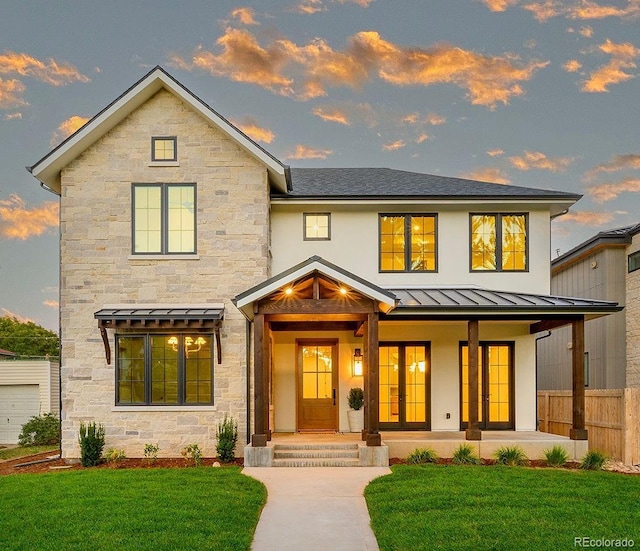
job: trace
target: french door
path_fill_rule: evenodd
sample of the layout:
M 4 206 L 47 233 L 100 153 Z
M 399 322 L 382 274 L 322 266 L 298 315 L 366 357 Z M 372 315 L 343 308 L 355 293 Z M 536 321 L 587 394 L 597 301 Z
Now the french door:
M 478 395 L 478 412 L 479 428 L 486 430 L 513 430 L 514 426 L 513 343 L 480 343 L 478 356 L 479 360 Z M 461 411 L 461 430 L 466 429 L 468 424 L 469 401 L 468 366 L 468 345 L 464 343 L 460 347 Z
M 430 430 L 430 350 L 429 343 L 385 343 L 379 345 L 379 425 L 381 429 L 394 430 Z

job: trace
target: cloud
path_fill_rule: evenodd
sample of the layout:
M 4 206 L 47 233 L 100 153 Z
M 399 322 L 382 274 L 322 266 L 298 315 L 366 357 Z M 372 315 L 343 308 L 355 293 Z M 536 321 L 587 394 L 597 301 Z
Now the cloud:
M 619 182 L 599 184 L 588 188 L 587 192 L 596 202 L 601 203 L 615 199 L 621 194 L 627 192 L 640 192 L 640 179 L 638 178 L 628 177 Z
M 590 20 L 597 19 L 602 19 L 610 17 L 618 17 L 624 19 L 636 17 L 640 14 L 640 2 L 637 0 L 628 0 L 626 7 L 621 7 L 606 5 L 600 5 L 593 1 L 589 0 L 581 0 L 568 8 L 568 17 L 572 19 Z
M 0 108 L 6 109 L 12 107 L 28 105 L 26 101 L 22 98 L 22 94 L 25 90 L 24 84 L 20 81 L 16 79 L 4 80 L 0 77 Z
M 562 9 L 559 1 L 555 0 L 547 0 L 543 2 L 533 2 L 522 6 L 522 8 L 532 13 L 535 19 L 541 22 L 545 22 L 549 19 L 562 14 L 564 10 Z
M 419 144 L 422 143 L 426 141 L 430 138 L 428 134 L 422 133 L 417 137 L 415 141 Z
M 5 114 L 4 119 L 7 120 L 19 120 L 23 118 L 23 116 L 21 112 L 14 112 L 16 113 Z
M 626 154 L 622 155 L 614 155 L 608 162 L 597 165 L 585 173 L 585 180 L 590 181 L 599 173 L 605 172 L 606 173 L 615 172 L 625 170 L 640 170 L 640 154 Z
M 424 116 L 419 113 L 415 112 L 406 115 L 402 117 L 401 122 L 409 124 L 427 124 L 435 126 L 442 125 L 446 123 L 446 117 L 437 114 L 432 112 L 425 115 Z
M 582 65 L 579 61 L 575 60 L 569 60 L 563 65 L 563 69 L 568 72 L 575 72 L 579 71 L 582 67 Z
M 43 300 L 43 305 L 54 309 L 58 309 L 59 307 L 59 302 L 55 300 L 45 300 L 44 302 Z
M 405 141 L 403 140 L 398 140 L 393 142 L 385 144 L 382 145 L 382 149 L 385 151 L 393 151 L 398 150 L 405 147 L 407 145 Z
M 492 156 L 490 157 L 500 156 L 504 154 L 504 150 L 500 149 L 501 148 L 497 148 L 495 149 L 486 151 L 487 155 Z
M 19 315 L 3 307 L 0 310 L 0 317 L 14 319 L 21 323 L 29 323 L 34 321 L 33 319 Z
M 522 171 L 526 171 L 534 169 L 539 170 L 547 170 L 553 172 L 562 172 L 576 159 L 568 157 L 549 158 L 544 154 L 540 152 L 533 152 L 525 151 L 523 156 L 519 156 L 509 157 L 509 160 L 513 166 Z
M 609 223 L 615 218 L 615 213 L 609 212 L 578 211 L 577 211 L 571 211 L 561 216 L 558 220 L 561 222 L 573 222 L 580 225 L 591 226 L 601 226 Z
M 58 226 L 59 222 L 58 216 L 59 212 L 59 206 L 58 202 L 49 201 L 44 203 L 38 207 L 30 209 L 26 208 L 26 203 L 17 194 L 11 194 L 8 200 L 0 200 L 0 237 L 23 240 L 44 234 L 47 230 Z
M 55 86 L 60 86 L 76 82 L 81 82 L 85 83 L 91 81 L 88 77 L 79 72 L 74 66 L 65 62 L 58 62 L 52 58 L 49 58 L 46 63 L 25 53 L 18 53 L 11 51 L 6 51 L 0 55 L 0 74 L 18 74 L 25 77 L 31 77 L 42 82 Z
M 257 121 L 250 117 L 246 117 L 239 121 L 233 121 L 233 124 L 254 140 L 263 142 L 268 144 L 272 142 L 275 137 L 275 133 L 268 129 L 262 127 L 258 125 Z
M 630 74 L 624 70 L 637 68 L 636 64 L 633 60 L 640 55 L 640 48 L 636 48 L 633 44 L 629 43 L 617 44 L 608 39 L 598 47 L 603 52 L 613 57 L 610 61 L 593 72 L 588 79 L 583 82 L 582 91 L 595 93 L 608 92 L 608 87 L 613 84 L 617 84 L 635 78 L 635 75 Z
M 580 35 L 586 38 L 591 38 L 593 35 L 593 28 L 589 26 L 583 26 L 578 31 Z
M 490 11 L 495 12 L 504 12 L 508 7 L 512 6 L 517 5 L 519 0 L 481 0 L 489 9 Z
M 507 174 L 500 169 L 491 167 L 481 167 L 461 175 L 462 178 L 486 182 L 501 184 L 510 184 L 511 181 Z
M 292 159 L 325 159 L 329 156 L 333 154 L 333 151 L 331 150 L 320 149 L 300 144 L 296 146 L 296 149 L 294 153 L 287 155 L 287 158 Z
M 292 11 L 303 14 L 312 14 L 323 11 L 326 11 L 327 9 L 323 4 L 323 0 L 303 0 L 300 3 L 292 7 L 291 10 Z
M 313 109 L 313 114 L 328 122 L 334 122 L 345 125 L 349 126 L 351 124 L 348 113 L 344 110 L 337 107 L 322 107 L 320 106 Z
M 493 109 L 500 103 L 507 105 L 512 98 L 525 94 L 521 84 L 531 79 L 536 71 L 548 65 L 546 61 L 531 61 L 525 64 L 512 54 L 492 57 L 446 44 L 441 44 L 428 48 L 400 46 L 385 40 L 376 31 L 363 31 L 349 37 L 346 48 L 341 51 L 335 50 L 321 37 L 301 46 L 285 38 L 274 39 L 264 47 L 260 45 L 256 37 L 247 30 L 228 28 L 216 42 L 220 51 L 216 53 L 199 46 L 187 60 L 175 54 L 169 57 L 170 63 L 184 70 L 202 69 L 215 76 L 223 76 L 235 81 L 255 84 L 279 94 L 305 100 L 326 95 L 327 87 L 344 87 L 357 88 L 374 77 L 396 86 L 429 86 L 437 84 L 453 84 L 467 91 L 467 99 L 473 104 Z
M 246 7 L 238 7 L 230 12 L 231 17 L 236 19 L 245 25 L 260 25 L 255 19 L 255 12 L 252 8 Z
M 531 2 L 521 5 L 522 9 L 529 11 L 540 22 L 545 22 L 552 18 L 560 16 L 574 20 L 594 20 L 615 17 L 625 20 L 636 18 L 640 15 L 640 0 L 627 0 L 626 6 L 622 7 L 607 5 L 601 5 L 591 0 L 546 0 L 535 2 Z M 482 0 L 493 11 L 503 11 L 509 6 L 518 4 L 518 0 Z M 488 4 L 494 4 L 498 7 L 503 4 L 504 9 L 493 9 Z
M 363 8 L 367 8 L 376 0 L 334 0 L 341 4 L 355 4 Z
M 60 124 L 52 136 L 50 142 L 50 146 L 53 147 L 58 144 L 71 135 L 84 125 L 89 119 L 81 116 L 73 115 Z

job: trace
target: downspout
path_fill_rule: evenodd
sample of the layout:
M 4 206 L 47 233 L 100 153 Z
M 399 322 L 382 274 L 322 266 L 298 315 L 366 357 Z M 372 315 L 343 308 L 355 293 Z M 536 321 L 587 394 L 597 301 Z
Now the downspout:
M 535 338 L 535 375 L 536 383 L 535 381 L 536 399 L 536 406 L 535 410 L 536 418 L 536 432 L 539 426 L 538 409 L 538 403 L 537 399 L 538 391 L 538 341 L 549 337 L 552 333 L 549 329 L 546 334 Z
M 251 322 L 246 319 L 246 343 L 245 347 L 246 363 L 246 420 L 247 418 L 246 427 L 246 444 L 248 445 L 251 440 L 251 386 L 250 382 L 251 366 L 250 358 L 251 356 Z

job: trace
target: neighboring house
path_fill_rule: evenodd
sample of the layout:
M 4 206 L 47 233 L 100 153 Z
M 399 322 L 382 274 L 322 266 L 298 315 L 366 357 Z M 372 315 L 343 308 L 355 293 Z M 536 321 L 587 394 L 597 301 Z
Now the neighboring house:
M 3 359 L 13 358 L 17 356 L 16 354 L 10 351 L 2 349 L 0 349 L 0 360 Z
M 59 366 L 58 362 L 9 359 L 0 359 L 0 444 L 16 444 L 23 425 L 32 417 L 48 413 L 58 414 L 59 408 Z
M 248 442 L 249 463 L 258 464 L 273 431 L 347 431 L 347 395 L 351 387 L 362 386 L 367 394 L 364 439 L 371 450 L 381 449 L 381 430 L 461 431 L 477 441 L 485 430 L 536 431 L 536 334 L 570 323 L 576 347 L 571 371 L 576 384 L 572 438 L 584 441 L 582 344 L 584 320 L 619 310 L 615 302 L 549 296 L 550 219 L 566 211 L 580 196 L 576 194 L 501 185 L 386 169 L 290 169 L 219 115 L 159 67 L 154 69 L 29 170 L 47 189 L 60 196 L 61 241 L 62 451 L 64 458 L 78 457 L 77 432 L 81 421 L 95 420 L 105 425 L 108 445 L 124 449 L 129 456 L 141 456 L 145 443 L 158 443 L 163 453 L 176 456 L 184 445 L 197 441 L 206 455 L 215 455 L 215 426 L 226 414 L 236 418 Z M 354 370 L 362 362 L 363 374 Z

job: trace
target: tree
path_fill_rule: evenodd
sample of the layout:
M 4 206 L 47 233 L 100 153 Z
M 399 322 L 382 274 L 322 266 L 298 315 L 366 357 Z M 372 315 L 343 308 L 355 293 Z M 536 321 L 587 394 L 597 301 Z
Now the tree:
M 30 357 L 47 357 L 58 358 L 59 354 L 59 338 L 55 333 L 44 328 L 32 322 L 22 323 L 15 318 L 3 317 L 0 320 L 0 348 L 13 352 L 19 356 Z

